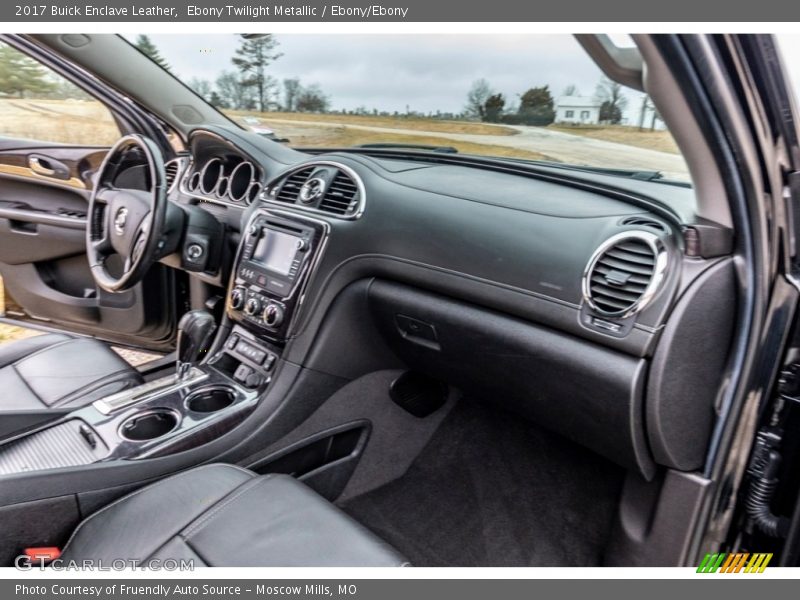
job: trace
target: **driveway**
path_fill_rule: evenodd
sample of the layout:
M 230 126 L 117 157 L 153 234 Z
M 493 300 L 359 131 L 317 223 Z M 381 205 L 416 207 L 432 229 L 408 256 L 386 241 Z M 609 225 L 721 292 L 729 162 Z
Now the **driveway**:
M 280 128 L 282 135 L 292 138 L 292 126 L 307 131 L 314 127 L 336 128 L 341 127 L 380 133 L 409 135 L 432 136 L 447 140 L 504 146 L 538 152 L 560 162 L 615 168 L 628 168 L 659 171 L 669 178 L 688 180 L 687 170 L 683 159 L 680 155 L 589 138 L 539 127 L 513 126 L 519 133 L 515 135 L 483 135 L 377 127 L 338 122 L 334 118 L 324 121 L 301 121 L 266 118 L 265 122 L 289 126 Z

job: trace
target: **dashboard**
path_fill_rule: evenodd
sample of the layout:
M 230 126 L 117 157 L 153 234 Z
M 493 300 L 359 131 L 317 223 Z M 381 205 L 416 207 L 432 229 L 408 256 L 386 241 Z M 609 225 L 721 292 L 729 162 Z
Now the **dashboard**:
M 429 153 L 342 150 L 318 155 L 298 152 L 242 131 L 218 129 L 196 131 L 190 139 L 190 154 L 176 170 L 172 201 L 198 204 L 225 222 L 236 249 L 215 282 L 226 287 L 226 315 L 236 334 L 280 354 L 284 360 L 344 378 L 357 377 L 380 353 L 378 339 L 407 365 L 468 388 L 487 385 L 520 412 L 649 477 L 656 463 L 682 468 L 697 467 L 714 413 L 707 401 L 717 384 L 707 371 L 721 368 L 733 324 L 733 307 L 719 304 L 720 293 L 733 297 L 732 236 L 726 228 L 695 220 L 693 190 L 689 188 L 544 166 Z M 705 366 L 678 379 L 669 375 L 690 361 Z M 685 424 L 688 418 L 702 434 L 688 440 Z
M 198 203 L 226 222 L 236 241 L 245 240 L 255 211 L 285 219 L 294 215 L 299 228 L 324 226 L 327 247 L 318 267 L 324 272 L 308 284 L 314 293 L 311 302 L 321 302 L 331 283 L 324 280 L 363 262 L 393 265 L 391 270 L 428 272 L 435 288 L 449 294 L 459 285 L 470 291 L 467 299 L 639 356 L 648 356 L 677 296 L 703 271 L 730 252 L 730 239 L 723 230 L 693 223 L 691 188 L 592 175 L 566 176 L 554 168 L 530 171 L 512 163 L 498 169 L 437 156 L 412 155 L 407 158 L 342 152 L 319 156 L 301 153 L 264 139 L 251 140 L 245 132 L 197 130 L 190 139 L 190 156 L 185 159 L 173 193 L 183 202 Z M 232 263 L 221 284 L 235 284 L 235 269 Z

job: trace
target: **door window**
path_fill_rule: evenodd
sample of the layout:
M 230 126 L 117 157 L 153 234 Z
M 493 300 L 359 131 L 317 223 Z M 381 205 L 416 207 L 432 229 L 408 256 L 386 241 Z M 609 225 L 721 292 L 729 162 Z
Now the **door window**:
M 101 103 L 61 76 L 14 48 L 0 42 L 0 137 L 32 140 L 70 145 L 103 146 L 113 145 L 121 136 L 119 129 L 109 110 Z

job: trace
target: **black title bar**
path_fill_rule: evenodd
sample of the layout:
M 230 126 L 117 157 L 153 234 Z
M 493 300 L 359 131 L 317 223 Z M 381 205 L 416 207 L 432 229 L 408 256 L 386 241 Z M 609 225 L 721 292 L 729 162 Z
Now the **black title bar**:
M 484 3 L 473 0 L 452 0 L 435 3 L 428 0 L 388 0 L 381 2 L 343 0 L 338 2 L 256 2 L 245 0 L 197 0 L 193 2 L 170 0 L 119 1 L 115 0 L 95 1 L 56 0 L 23 2 L 11 0 L 0 5 L 0 21 L 7 22 L 250 22 L 427 22 L 737 22 L 787 22 L 800 21 L 800 3 L 783 0 L 761 0 L 757 2 L 738 0 L 672 0 L 668 2 L 647 2 L 640 0 L 568 0 L 564 1 L 540 0 L 493 0 Z

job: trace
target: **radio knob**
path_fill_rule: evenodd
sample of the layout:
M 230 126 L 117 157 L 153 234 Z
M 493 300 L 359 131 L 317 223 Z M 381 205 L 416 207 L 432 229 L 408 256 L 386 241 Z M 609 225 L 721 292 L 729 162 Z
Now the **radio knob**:
M 261 226 L 254 224 L 250 226 L 249 231 L 249 235 L 254 237 L 259 235 L 261 232 Z
M 230 296 L 230 301 L 231 307 L 235 310 L 241 310 L 245 303 L 245 293 L 243 289 L 237 287 L 231 291 Z
M 247 300 L 245 304 L 244 311 L 247 315 L 252 316 L 257 314 L 261 308 L 261 302 L 256 298 L 252 297 Z
M 264 310 L 263 317 L 264 322 L 269 326 L 275 328 L 279 327 L 283 321 L 284 316 L 283 309 L 278 305 L 270 302 Z

